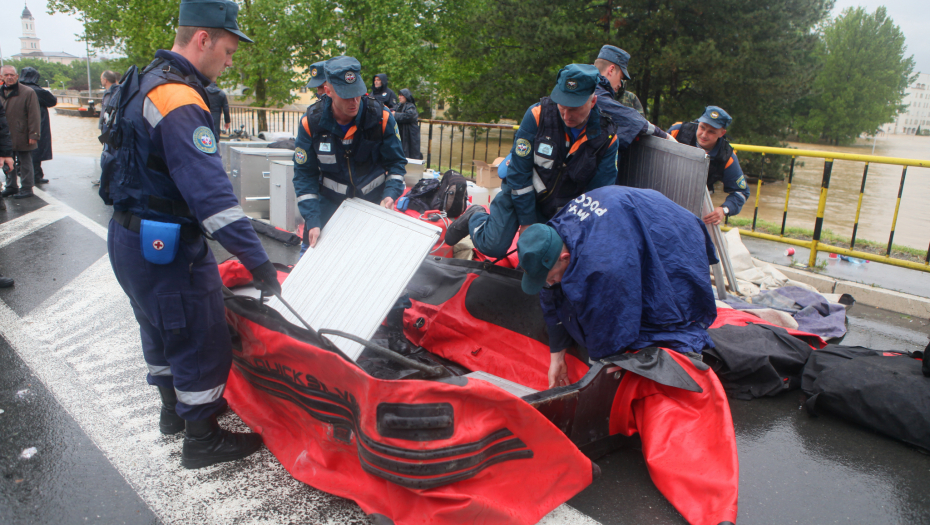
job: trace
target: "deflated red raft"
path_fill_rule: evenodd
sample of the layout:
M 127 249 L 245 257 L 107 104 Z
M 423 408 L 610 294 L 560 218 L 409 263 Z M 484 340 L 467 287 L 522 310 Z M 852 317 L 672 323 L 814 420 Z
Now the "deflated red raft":
M 356 501 L 366 513 L 384 515 L 398 524 L 533 523 L 592 483 L 593 465 L 560 430 L 525 402 L 485 382 L 455 378 L 449 383 L 419 380 L 387 381 L 373 378 L 314 333 L 295 327 L 253 299 L 227 299 L 227 320 L 239 335 L 234 351 L 234 365 L 225 394 L 231 406 L 250 427 L 262 434 L 265 444 L 294 477 L 320 490 Z M 228 263 L 220 267 L 227 287 L 242 283 L 242 266 Z
M 547 337 L 537 298 L 520 292 L 520 272 L 471 262 L 430 257 L 407 288 L 413 304 L 403 317 L 408 340 L 471 370 L 480 370 L 540 391 L 520 398 L 482 381 L 458 376 L 438 381 L 376 379 L 342 356 L 325 338 L 291 324 L 256 301 L 240 298 L 227 301 L 227 319 L 239 335 L 226 397 L 243 420 L 262 434 L 268 447 L 294 477 L 321 490 L 356 501 L 367 513 L 384 515 L 397 523 L 533 523 L 592 483 L 591 460 L 616 448 L 615 436 L 640 434 L 649 473 L 658 488 L 692 525 L 736 522 L 739 466 L 727 397 L 712 370 L 678 353 L 661 349 L 668 363 L 681 368 L 700 387 L 701 393 L 665 385 L 604 362 L 587 363 L 569 355 L 570 386 L 546 391 L 549 355 Z M 227 287 L 249 282 L 249 275 L 237 262 L 220 266 Z

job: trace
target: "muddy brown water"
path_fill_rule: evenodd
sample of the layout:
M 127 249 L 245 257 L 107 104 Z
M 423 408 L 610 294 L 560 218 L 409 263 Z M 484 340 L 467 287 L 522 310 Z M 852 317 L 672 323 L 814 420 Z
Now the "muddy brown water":
M 513 139 L 513 130 L 492 130 L 489 137 L 483 135 L 476 142 L 467 127 L 463 146 L 461 128 L 456 127 L 453 135 L 450 126 L 433 125 L 432 168 L 461 169 L 468 176 L 471 172 L 473 159 L 492 161 L 499 155 L 506 156 Z M 903 167 L 872 163 L 869 169 L 857 237 L 887 244 Z M 925 250 L 930 242 L 930 168 L 910 167 L 907 173 L 894 239 L 895 243 Z M 838 160 L 834 162 L 824 217 L 824 227 L 840 235 L 850 236 L 852 232 L 864 164 L 860 162 Z M 787 225 L 813 229 L 820 192 L 824 161 L 816 158 L 798 158 L 790 195 Z M 54 154 L 64 156 L 98 156 L 100 152 L 96 119 L 62 116 L 50 113 Z M 930 137 L 890 135 L 877 139 L 875 155 L 930 160 Z M 759 204 L 759 219 L 781 224 L 787 184 L 783 181 L 763 184 Z M 792 148 L 859 154 L 872 154 L 872 140 L 860 140 L 853 146 L 837 147 L 815 144 L 789 143 Z M 751 196 L 738 217 L 752 219 L 757 186 L 751 184 Z M 429 125 L 421 124 L 421 149 L 426 159 L 429 140 Z M 722 203 L 726 196 L 719 186 L 713 200 L 717 204 Z M 741 156 L 757 155 L 742 152 Z

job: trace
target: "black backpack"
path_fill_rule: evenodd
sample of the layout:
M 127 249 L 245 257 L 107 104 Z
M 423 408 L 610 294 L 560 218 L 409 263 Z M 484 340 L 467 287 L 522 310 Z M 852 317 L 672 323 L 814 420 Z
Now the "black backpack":
M 434 179 L 421 179 L 411 190 L 406 196 L 408 199 L 408 209 L 412 209 L 422 214 L 430 209 L 435 199 L 441 184 L 440 180 Z
M 433 201 L 431 208 L 445 212 L 448 217 L 455 218 L 462 214 L 465 210 L 467 206 L 467 182 L 461 173 L 454 170 L 448 170 L 443 175 L 440 182 L 439 190 Z
M 102 107 L 103 117 L 102 132 L 98 139 L 104 147 L 101 157 L 101 174 L 99 194 L 107 205 L 112 205 L 113 201 L 109 195 L 110 183 L 115 172 L 119 170 L 125 158 L 121 159 L 117 156 L 127 157 L 132 152 L 121 152 L 124 134 L 131 133 L 131 122 L 123 122 L 124 111 L 129 102 L 139 91 L 141 75 L 133 64 L 127 71 L 115 87 L 106 107 Z

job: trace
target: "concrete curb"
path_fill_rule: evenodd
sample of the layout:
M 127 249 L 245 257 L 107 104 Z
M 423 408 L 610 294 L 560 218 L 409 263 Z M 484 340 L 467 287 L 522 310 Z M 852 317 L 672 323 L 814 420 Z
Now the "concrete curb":
M 764 264 L 770 264 L 789 278 L 812 286 L 822 293 L 850 294 L 858 303 L 898 313 L 926 319 L 930 318 L 930 299 L 872 286 L 865 284 L 840 280 L 791 267 L 783 266 L 771 263 Z

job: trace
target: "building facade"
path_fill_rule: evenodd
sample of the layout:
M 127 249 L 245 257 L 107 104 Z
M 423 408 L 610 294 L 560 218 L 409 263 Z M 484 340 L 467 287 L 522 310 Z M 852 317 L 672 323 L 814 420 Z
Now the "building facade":
M 907 105 L 907 109 L 899 114 L 895 122 L 882 125 L 882 131 L 889 134 L 906 134 L 910 135 L 921 134 L 930 134 L 930 73 L 919 73 L 916 80 L 907 87 L 903 103 Z
M 20 37 L 21 43 L 21 49 L 19 54 L 15 54 L 10 58 L 17 59 L 22 59 L 29 58 L 41 60 L 52 63 L 60 63 L 65 65 L 69 65 L 75 61 L 82 60 L 82 58 L 63 52 L 42 52 L 40 45 L 40 40 L 37 35 L 35 20 L 27 6 L 23 10 L 21 17 L 23 36 Z

